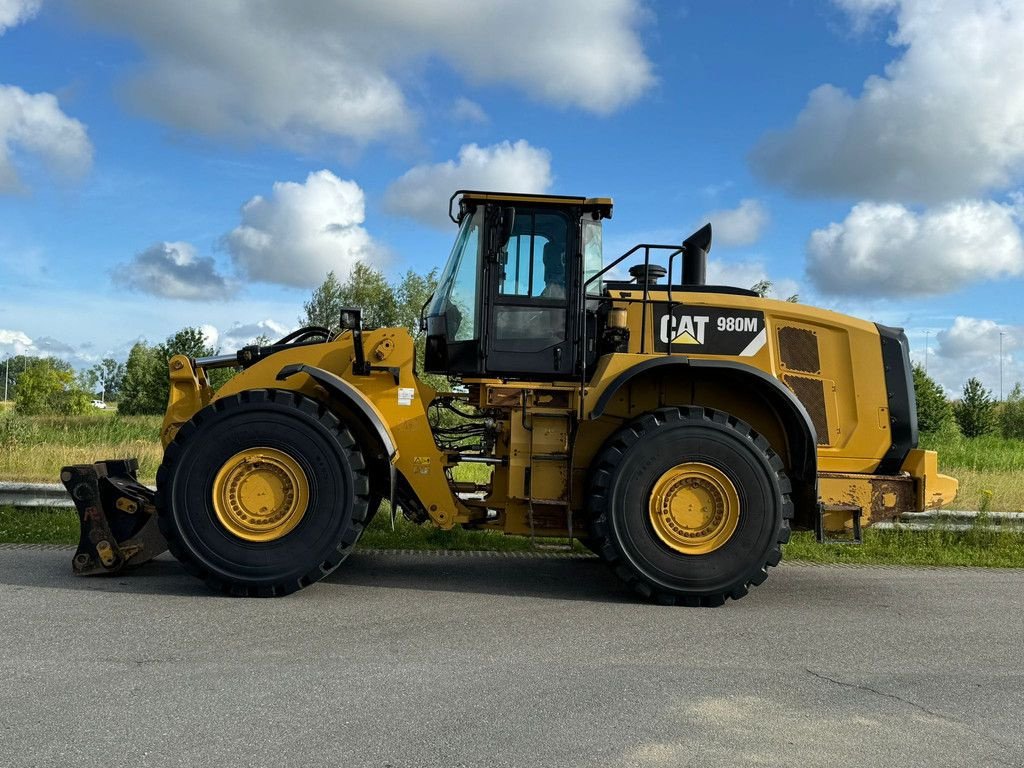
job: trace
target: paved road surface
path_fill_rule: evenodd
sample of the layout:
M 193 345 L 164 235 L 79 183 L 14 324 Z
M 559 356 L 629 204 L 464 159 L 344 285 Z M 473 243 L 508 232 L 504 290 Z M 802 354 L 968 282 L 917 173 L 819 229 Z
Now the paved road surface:
M 214 597 L 170 560 L 160 560 L 129 576 L 80 581 L 69 574 L 69 551 L 0 550 L 0 765 L 23 766 L 476 766 L 679 766 L 683 765 L 916 766 L 1024 765 L 1024 571 L 783 566 L 747 598 L 719 609 L 664 608 L 634 602 L 595 560 L 359 553 L 327 582 L 289 598 L 265 601 Z

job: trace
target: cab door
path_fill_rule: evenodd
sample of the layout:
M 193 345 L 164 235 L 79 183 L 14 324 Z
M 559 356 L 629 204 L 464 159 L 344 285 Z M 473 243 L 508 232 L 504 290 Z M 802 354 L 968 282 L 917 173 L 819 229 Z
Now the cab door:
M 566 212 L 550 209 L 517 207 L 512 233 L 506 245 L 497 253 L 489 275 L 489 324 L 486 342 L 486 368 L 488 373 L 512 377 L 554 378 L 571 375 L 574 365 L 574 344 L 568 333 L 570 313 L 576 293 L 570 286 L 576 285 L 576 237 L 572 219 Z

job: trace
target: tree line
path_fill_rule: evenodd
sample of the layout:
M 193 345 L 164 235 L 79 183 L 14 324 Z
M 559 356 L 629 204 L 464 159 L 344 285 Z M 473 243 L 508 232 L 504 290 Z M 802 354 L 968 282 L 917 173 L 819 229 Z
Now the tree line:
M 20 355 L 9 358 L 8 396 L 22 414 L 74 414 L 89 411 L 91 398 L 116 400 L 120 414 L 163 414 L 169 392 L 168 363 L 175 354 L 200 357 L 235 351 L 210 347 L 199 327 L 185 327 L 154 346 L 142 341 L 132 346 L 125 364 L 108 358 L 76 375 L 70 363 L 56 358 L 34 358 Z M 421 310 L 437 286 L 437 269 L 422 274 L 409 270 L 393 283 L 381 270 L 359 262 L 343 282 L 331 271 L 303 305 L 302 326 L 319 326 L 337 330 L 342 307 L 361 307 L 364 328 L 404 327 L 418 339 Z M 913 371 L 919 429 L 925 433 L 956 431 L 970 438 L 997 432 L 1008 438 L 1024 439 L 1024 390 L 1019 382 L 1001 404 L 973 377 L 966 382 L 959 400 L 950 401 L 943 390 L 918 364 Z M 219 387 L 234 375 L 234 369 L 215 369 L 210 372 L 212 386 Z M 753 288 L 762 295 L 769 291 L 770 284 L 764 281 Z M 262 336 L 252 342 L 264 345 L 275 341 Z
M 997 433 L 1007 438 L 1024 440 L 1024 389 L 1018 381 L 1004 401 L 999 403 L 977 378 L 972 377 L 965 383 L 960 397 L 954 401 L 949 400 L 941 386 L 930 377 L 921 365 L 915 364 L 913 371 L 919 431 L 926 433 L 956 432 L 970 438 Z
M 18 355 L 0 362 L 0 374 L 8 370 L 7 397 L 14 402 L 18 412 L 26 415 L 47 414 L 72 415 L 89 412 L 92 399 L 116 401 L 119 413 L 129 415 L 165 413 L 169 391 L 168 364 L 173 356 L 205 357 L 236 350 L 221 350 L 210 345 L 199 327 L 186 326 L 153 346 L 142 340 L 133 345 L 124 364 L 109 358 L 76 374 L 70 363 L 55 357 L 40 358 Z M 420 312 L 437 285 L 437 269 L 422 274 L 409 270 L 397 282 L 391 283 L 381 270 L 359 262 L 343 282 L 332 271 L 303 305 L 304 314 L 298 319 L 301 326 L 319 326 L 337 330 L 342 307 L 361 307 L 364 327 L 405 327 L 418 338 Z M 210 383 L 217 389 L 234 375 L 234 369 L 209 370 Z M 264 336 L 253 339 L 252 343 L 266 345 L 275 341 Z

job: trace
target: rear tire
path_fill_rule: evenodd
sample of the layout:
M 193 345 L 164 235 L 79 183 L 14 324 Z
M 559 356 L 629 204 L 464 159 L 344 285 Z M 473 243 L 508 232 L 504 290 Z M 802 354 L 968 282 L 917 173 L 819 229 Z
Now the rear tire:
M 189 571 L 222 592 L 242 596 L 273 596 L 291 593 L 325 577 L 348 556 L 363 530 L 368 508 L 369 483 L 362 454 L 335 415 L 308 397 L 286 390 L 250 390 L 212 402 L 182 427 L 167 448 L 157 476 L 159 525 L 171 551 Z M 261 453 L 279 458 L 277 470 L 265 471 L 252 485 L 278 483 L 278 476 L 284 478 L 286 490 L 277 494 L 285 524 L 275 524 L 273 503 L 254 512 L 244 505 L 261 504 L 260 487 L 246 491 L 247 473 L 260 472 Z M 250 530 L 254 514 L 264 513 L 263 528 Z M 224 502 L 224 493 L 237 494 Z M 252 454 L 256 459 L 237 459 Z
M 781 460 L 765 439 L 745 423 L 723 412 L 694 406 L 661 409 L 636 419 L 610 438 L 595 460 L 589 481 L 590 534 L 599 555 L 640 595 L 657 603 L 714 606 L 745 596 L 750 586 L 764 582 L 768 567 L 779 564 L 782 544 L 788 542 L 793 508 L 789 495 L 791 487 Z M 656 510 L 670 508 L 663 524 Z M 688 527 L 683 519 L 697 519 Z

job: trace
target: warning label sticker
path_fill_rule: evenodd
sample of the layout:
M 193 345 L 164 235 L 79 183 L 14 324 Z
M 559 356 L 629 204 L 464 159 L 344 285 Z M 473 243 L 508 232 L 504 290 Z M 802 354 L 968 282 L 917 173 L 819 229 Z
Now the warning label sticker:
M 763 312 L 757 311 L 709 307 L 675 306 L 670 313 L 667 304 L 655 305 L 655 350 L 662 352 L 693 353 L 747 357 L 755 355 L 768 342 Z

